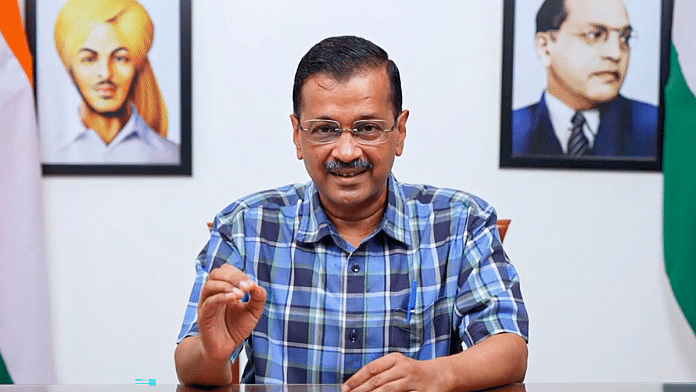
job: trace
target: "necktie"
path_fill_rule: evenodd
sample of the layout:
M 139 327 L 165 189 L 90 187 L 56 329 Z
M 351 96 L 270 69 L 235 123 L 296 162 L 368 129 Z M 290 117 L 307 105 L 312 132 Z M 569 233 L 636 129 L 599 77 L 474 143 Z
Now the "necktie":
M 571 133 L 568 143 L 567 155 L 574 157 L 579 157 L 585 154 L 589 148 L 589 143 L 583 131 L 583 126 L 585 122 L 585 118 L 580 112 L 576 112 L 571 121 L 572 124 Z

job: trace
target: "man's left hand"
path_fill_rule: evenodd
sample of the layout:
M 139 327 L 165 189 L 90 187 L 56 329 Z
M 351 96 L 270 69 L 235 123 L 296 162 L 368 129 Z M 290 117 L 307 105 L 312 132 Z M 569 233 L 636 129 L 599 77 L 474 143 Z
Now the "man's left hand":
M 391 353 L 369 363 L 347 380 L 342 387 L 343 392 L 360 392 L 375 391 L 379 392 L 416 391 L 430 391 L 439 392 L 443 390 L 438 372 L 434 365 L 433 361 L 423 361 L 411 359 L 399 353 Z

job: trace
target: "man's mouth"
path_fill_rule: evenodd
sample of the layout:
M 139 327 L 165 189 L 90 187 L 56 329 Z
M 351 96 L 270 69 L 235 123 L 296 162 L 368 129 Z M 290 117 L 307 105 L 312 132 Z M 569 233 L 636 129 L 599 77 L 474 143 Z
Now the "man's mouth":
M 618 71 L 608 70 L 604 71 L 600 71 L 595 73 L 594 75 L 600 77 L 608 79 L 611 81 L 615 81 L 620 80 L 621 75 Z
M 114 84 L 110 83 L 102 83 L 95 86 L 94 89 L 100 97 L 106 98 L 110 97 L 114 95 L 116 91 L 116 87 Z
M 341 177 L 353 177 L 361 174 L 366 172 L 368 170 L 361 170 L 359 171 L 329 171 L 330 174 L 335 175 Z
M 324 163 L 324 168 L 326 172 L 333 175 L 346 178 L 353 177 L 357 176 L 366 172 L 374 166 L 371 163 L 364 159 L 358 159 L 348 163 L 337 161 L 333 161 Z

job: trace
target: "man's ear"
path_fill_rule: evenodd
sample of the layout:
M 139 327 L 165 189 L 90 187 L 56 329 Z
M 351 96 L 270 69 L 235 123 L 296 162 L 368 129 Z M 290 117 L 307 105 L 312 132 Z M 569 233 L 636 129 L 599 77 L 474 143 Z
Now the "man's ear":
M 296 153 L 297 159 L 302 160 L 303 158 L 300 139 L 300 124 L 299 120 L 294 113 L 290 115 L 291 124 L 293 129 L 293 142 L 296 148 Z
M 397 118 L 397 143 L 395 153 L 396 156 L 400 156 L 403 152 L 404 145 L 406 134 L 406 123 L 409 116 L 409 110 L 402 110 L 402 111 Z
M 542 64 L 545 68 L 549 66 L 550 62 L 550 52 L 553 48 L 554 41 L 551 35 L 551 32 L 538 32 L 535 36 L 534 42 L 534 46 L 538 56 Z

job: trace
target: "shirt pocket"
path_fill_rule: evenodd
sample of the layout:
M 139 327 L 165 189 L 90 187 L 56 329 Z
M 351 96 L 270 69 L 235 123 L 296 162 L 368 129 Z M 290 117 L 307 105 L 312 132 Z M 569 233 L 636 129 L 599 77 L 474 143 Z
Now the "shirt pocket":
M 411 311 L 410 318 L 407 322 L 408 309 L 398 309 L 392 310 L 389 328 L 389 352 L 399 352 L 414 359 L 419 358 L 420 351 L 427 345 L 433 345 L 437 342 L 450 339 L 452 331 L 452 319 L 453 299 L 449 297 L 440 297 L 426 307 L 416 306 Z

